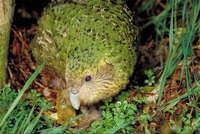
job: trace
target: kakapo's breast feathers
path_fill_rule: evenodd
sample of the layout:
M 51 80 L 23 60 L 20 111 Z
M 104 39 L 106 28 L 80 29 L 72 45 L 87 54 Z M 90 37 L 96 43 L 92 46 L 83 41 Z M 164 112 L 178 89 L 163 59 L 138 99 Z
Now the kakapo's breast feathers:
M 42 17 L 39 22 L 39 27 L 36 35 L 34 39 L 31 44 L 33 51 L 36 60 L 40 62 L 46 59 L 48 59 L 47 65 L 54 68 L 57 73 L 64 78 L 66 69 L 76 74 L 77 74 L 86 69 L 94 68 L 98 66 L 102 63 L 106 63 L 113 66 L 118 76 L 127 78 L 132 74 L 136 59 L 135 44 L 136 46 L 137 29 L 133 22 L 133 18 L 132 13 L 127 7 L 125 2 L 121 0 L 83 0 L 80 2 L 76 2 L 77 0 L 69 2 L 62 2 L 58 4 L 45 9 Z

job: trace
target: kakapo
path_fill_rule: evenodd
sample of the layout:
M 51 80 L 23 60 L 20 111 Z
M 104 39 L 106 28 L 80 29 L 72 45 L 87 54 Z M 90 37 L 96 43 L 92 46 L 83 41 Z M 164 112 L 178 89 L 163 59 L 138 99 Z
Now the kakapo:
M 86 109 L 100 101 L 113 96 L 117 95 L 120 91 L 124 89 L 129 82 L 129 79 L 133 73 L 136 60 L 136 43 L 138 30 L 134 23 L 133 14 L 127 6 L 125 1 L 121 0 L 73 0 L 65 2 L 57 2 L 44 10 L 43 14 L 40 20 L 36 35 L 31 43 L 33 54 L 37 62 L 40 63 L 45 60 L 47 60 L 46 65 L 54 69 L 58 76 L 64 78 L 66 82 L 66 86 L 65 89 L 69 91 L 69 98 L 72 105 L 75 109 L 83 108 L 81 109 Z

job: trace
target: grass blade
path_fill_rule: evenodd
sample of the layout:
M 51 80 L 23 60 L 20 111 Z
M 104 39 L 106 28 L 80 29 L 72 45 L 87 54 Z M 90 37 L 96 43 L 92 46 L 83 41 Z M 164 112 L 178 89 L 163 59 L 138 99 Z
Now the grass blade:
M 16 106 L 19 101 L 24 93 L 28 88 L 30 85 L 34 80 L 39 73 L 43 67 L 45 63 L 44 61 L 39 67 L 31 76 L 27 81 L 22 89 L 19 93 L 17 97 L 13 103 L 12 104 L 8 111 L 4 117 L 0 125 L 1 128 L 3 124 L 8 117 L 12 111 Z
M 102 134 L 113 134 L 119 130 L 119 129 L 123 128 L 129 124 L 131 123 L 125 123 L 123 124 L 122 124 L 113 128 L 108 130 L 109 131 L 107 131 Z
M 25 113 L 23 113 L 20 117 L 20 119 L 19 117 L 16 123 L 15 122 L 15 127 L 13 129 L 11 133 L 13 134 L 17 133 L 17 130 L 20 122 L 23 118 L 25 115 Z
M 42 116 L 43 108 L 38 115 L 37 115 L 35 119 L 34 117 L 34 119 L 29 125 L 24 132 L 24 134 L 26 134 L 32 132 L 33 132 L 33 130 L 38 122 L 41 116 Z
M 35 107 L 35 105 L 34 105 L 29 113 L 29 114 L 24 123 L 23 126 L 22 132 L 24 132 L 24 131 L 26 127 L 27 126 L 28 126 L 31 119 L 31 117 L 33 114 Z
M 46 133 L 51 134 L 59 134 L 64 132 L 64 130 L 68 127 L 63 125 L 58 127 L 53 127 L 49 129 L 45 129 L 40 131 L 40 134 L 48 134 Z

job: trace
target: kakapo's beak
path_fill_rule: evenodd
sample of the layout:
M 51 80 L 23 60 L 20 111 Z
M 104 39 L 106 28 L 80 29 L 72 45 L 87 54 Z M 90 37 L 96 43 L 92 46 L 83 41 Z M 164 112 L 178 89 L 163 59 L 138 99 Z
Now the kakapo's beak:
M 73 93 L 71 90 L 69 96 L 70 97 L 70 101 L 73 107 L 77 110 L 79 109 L 80 105 L 80 101 L 78 95 L 78 93 Z

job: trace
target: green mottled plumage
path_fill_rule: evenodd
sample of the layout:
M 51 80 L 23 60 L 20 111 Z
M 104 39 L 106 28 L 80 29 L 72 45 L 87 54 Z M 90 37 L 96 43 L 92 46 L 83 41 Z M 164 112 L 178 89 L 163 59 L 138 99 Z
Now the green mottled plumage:
M 82 102 L 79 102 L 85 105 L 94 103 L 98 101 L 117 94 L 120 90 L 124 88 L 129 81 L 129 79 L 133 72 L 136 61 L 136 54 L 135 50 L 136 42 L 137 30 L 132 21 L 132 14 L 124 1 L 118 0 L 87 0 L 89 1 L 75 2 L 65 2 L 49 8 L 45 10 L 42 17 L 39 22 L 39 27 L 36 35 L 31 44 L 35 58 L 39 62 L 48 59 L 47 65 L 55 69 L 59 76 L 64 77 L 68 86 L 67 87 L 70 91 L 81 92 L 80 90 L 84 90 L 79 97 Z M 89 86 L 85 79 L 88 75 L 92 76 L 95 85 L 92 85 L 92 80 Z M 87 96 L 94 96 L 88 100 Z

